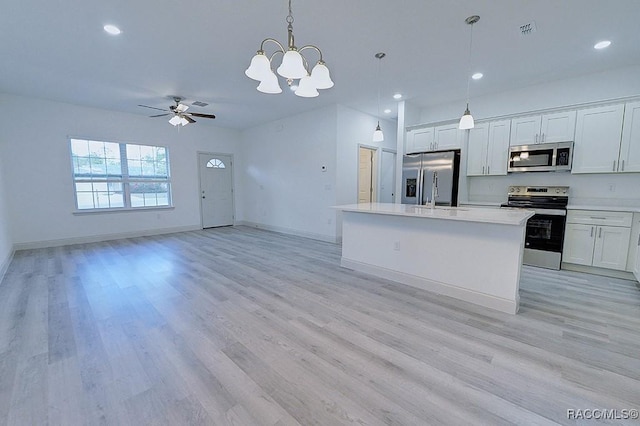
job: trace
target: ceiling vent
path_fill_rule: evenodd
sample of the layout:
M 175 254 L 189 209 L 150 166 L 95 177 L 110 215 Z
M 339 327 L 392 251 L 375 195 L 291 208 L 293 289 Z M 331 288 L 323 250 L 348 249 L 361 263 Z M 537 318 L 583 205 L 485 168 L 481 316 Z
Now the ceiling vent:
M 536 32 L 537 28 L 535 22 L 536 21 L 532 21 L 527 23 L 526 24 L 520 25 L 519 29 L 522 36 L 526 36 Z
M 198 101 L 196 101 L 192 103 L 192 105 L 202 107 L 204 107 L 210 104 L 204 102 Z

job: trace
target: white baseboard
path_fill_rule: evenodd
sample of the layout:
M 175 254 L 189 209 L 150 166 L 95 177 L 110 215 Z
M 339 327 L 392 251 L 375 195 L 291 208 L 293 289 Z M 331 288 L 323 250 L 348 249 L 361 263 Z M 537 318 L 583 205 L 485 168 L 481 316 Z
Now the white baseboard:
M 561 270 L 567 270 L 586 273 L 603 276 L 614 278 L 626 279 L 627 280 L 636 281 L 633 273 L 629 272 L 610 269 L 575 264 L 563 262 L 562 261 L 561 266 Z
M 12 261 L 16 250 L 14 248 L 9 255 L 4 261 L 0 263 L 0 281 L 1 283 L 8 269 L 8 268 Z
M 510 314 L 516 314 L 519 306 L 519 294 L 515 301 L 504 299 L 443 283 L 369 264 L 343 258 L 341 260 L 341 266 L 351 269 L 394 281 L 424 290 L 458 299 L 492 309 Z
M 234 224 L 240 226 L 244 226 L 256 228 L 280 233 L 298 236 L 326 242 L 334 243 L 338 243 L 338 238 L 320 234 L 306 232 L 284 227 L 275 226 L 271 225 L 263 224 L 247 221 L 239 221 Z
M 98 242 L 129 238 L 167 234 L 190 231 L 201 230 L 201 226 L 196 225 L 194 226 L 187 226 L 168 228 L 155 229 L 121 233 L 107 234 L 51 240 L 39 241 L 23 243 L 18 243 L 14 244 L 14 251 L 22 250 L 44 248 L 63 246 L 77 244 L 93 243 Z

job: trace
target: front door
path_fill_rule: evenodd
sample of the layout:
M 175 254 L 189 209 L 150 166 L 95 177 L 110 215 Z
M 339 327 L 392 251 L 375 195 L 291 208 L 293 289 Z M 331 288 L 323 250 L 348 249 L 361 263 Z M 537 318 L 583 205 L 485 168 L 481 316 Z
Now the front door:
M 202 224 L 203 228 L 226 226 L 233 225 L 234 215 L 232 181 L 232 158 L 228 155 L 211 154 L 199 153 L 200 193 Z

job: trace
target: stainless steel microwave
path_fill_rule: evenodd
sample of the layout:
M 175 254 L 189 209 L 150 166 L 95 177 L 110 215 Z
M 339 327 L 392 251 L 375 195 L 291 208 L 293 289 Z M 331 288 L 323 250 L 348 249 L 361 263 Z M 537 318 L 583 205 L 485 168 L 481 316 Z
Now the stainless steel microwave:
M 572 163 L 572 154 L 573 142 L 561 142 L 559 143 L 553 143 L 518 146 L 513 146 L 509 148 L 508 172 L 552 171 L 570 171 Z

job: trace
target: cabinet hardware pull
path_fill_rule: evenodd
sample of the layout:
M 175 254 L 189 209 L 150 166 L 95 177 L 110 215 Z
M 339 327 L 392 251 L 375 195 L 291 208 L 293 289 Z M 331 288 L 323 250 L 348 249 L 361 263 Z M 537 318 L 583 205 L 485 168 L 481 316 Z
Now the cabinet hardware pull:
M 606 218 L 604 217 L 598 217 L 590 216 L 591 219 L 602 220 L 606 220 Z
M 625 165 L 625 160 L 622 160 L 622 171 L 624 171 Z
M 615 173 L 616 169 L 616 160 L 613 161 L 613 166 L 612 171 L 614 171 Z
M 490 172 L 490 166 L 487 166 L 487 173 L 489 176 Z
M 485 166 L 483 166 L 482 174 L 484 175 L 485 173 Z
M 545 133 L 542 133 L 541 140 L 542 143 L 544 143 L 545 139 Z
M 602 230 L 602 228 L 599 228 L 599 234 L 598 238 L 601 238 Z
M 536 134 L 535 137 L 535 144 L 539 143 L 538 142 L 538 134 Z
M 590 237 L 593 237 L 594 228 L 592 225 L 591 230 Z

